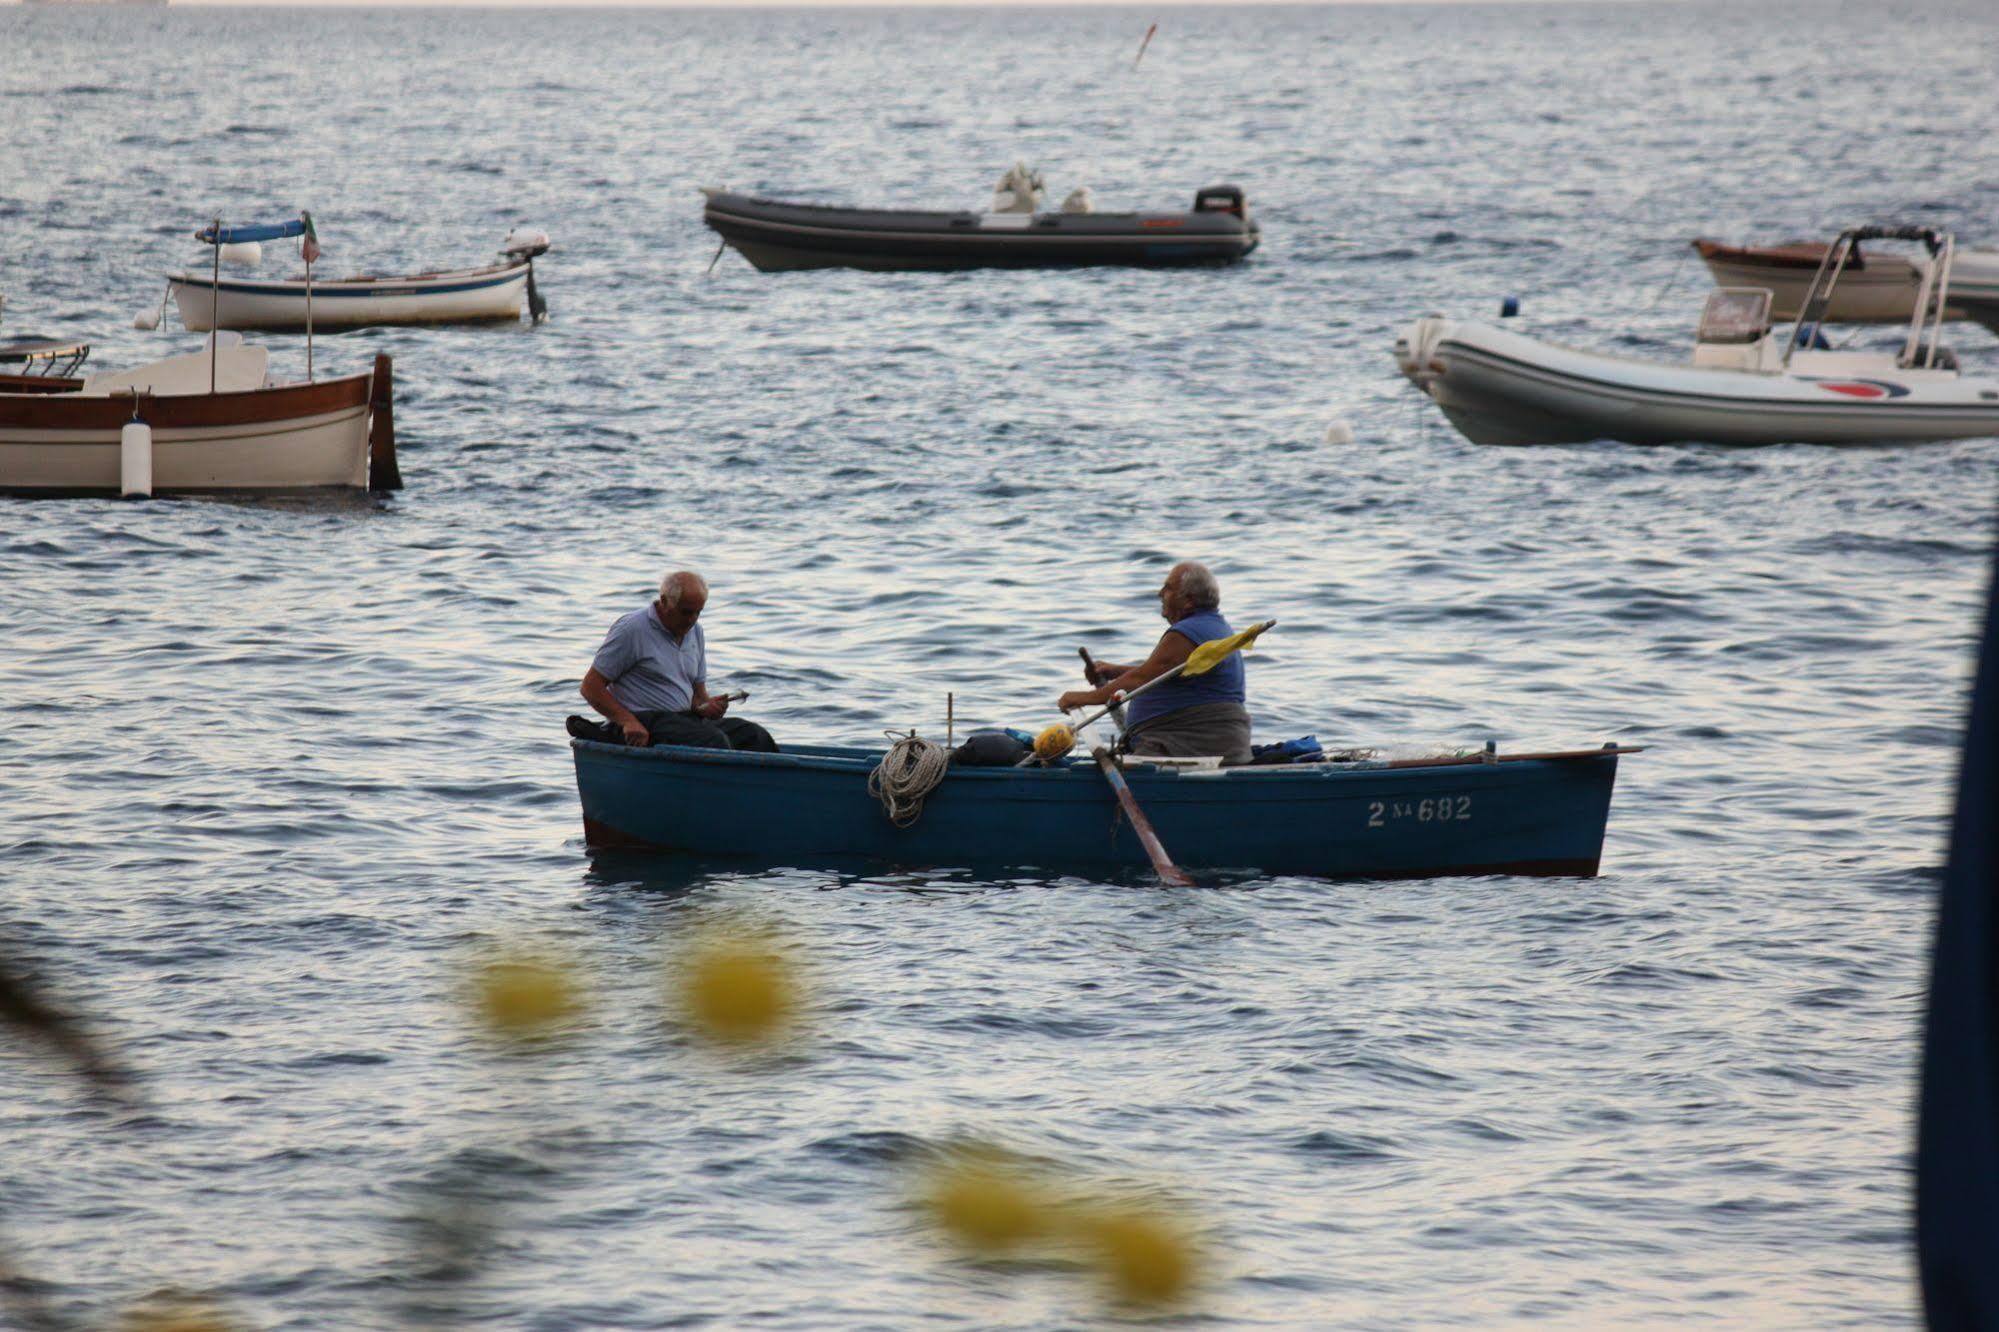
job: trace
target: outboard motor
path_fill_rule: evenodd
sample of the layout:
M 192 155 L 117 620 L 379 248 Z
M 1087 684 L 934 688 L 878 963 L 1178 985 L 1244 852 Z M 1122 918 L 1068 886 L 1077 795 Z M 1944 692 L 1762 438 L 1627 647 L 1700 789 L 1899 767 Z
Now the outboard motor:
M 1197 213 L 1225 212 L 1247 221 L 1247 211 L 1244 193 L 1240 187 L 1232 185 L 1217 185 L 1197 190 L 1193 211 Z
M 520 228 L 515 228 L 508 233 L 499 252 L 504 257 L 526 259 L 532 259 L 546 253 L 551 247 L 550 239 L 544 232 Z
M 533 268 L 533 259 L 547 252 L 551 247 L 550 239 L 544 232 L 517 227 L 509 231 L 500 250 L 501 257 L 514 262 L 524 261 L 528 264 L 527 281 L 527 299 L 531 323 L 538 323 L 546 319 L 548 311 L 546 303 L 538 291 Z

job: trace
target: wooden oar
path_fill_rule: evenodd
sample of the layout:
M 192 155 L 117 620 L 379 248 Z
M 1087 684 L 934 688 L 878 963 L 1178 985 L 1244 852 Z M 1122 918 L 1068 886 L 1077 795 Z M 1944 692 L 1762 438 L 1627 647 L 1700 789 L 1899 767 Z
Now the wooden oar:
M 1169 886 L 1193 886 L 1193 880 L 1174 864 L 1105 746 L 1094 746 L 1091 753 L 1115 795 L 1161 881 Z
M 1622 746 L 1607 744 L 1601 748 L 1595 749 L 1506 754 L 1496 753 L 1388 760 L 1383 766 L 1392 769 L 1445 766 L 1474 765 L 1505 762 L 1562 760 L 1594 758 L 1644 752 L 1644 746 Z
M 1108 714 L 1119 712 L 1123 703 L 1170 679 L 1204 674 L 1229 656 L 1252 645 L 1260 634 L 1276 623 L 1272 619 L 1225 638 L 1197 645 L 1184 661 L 1070 727 L 1069 737 L 1062 742 L 1060 752 L 1065 752 L 1073 742 L 1075 732 Z M 1161 880 L 1171 886 L 1191 886 L 1192 881 L 1174 865 L 1105 747 L 1096 745 L 1090 750 L 1139 838 Z M 1031 752 L 1018 766 L 1036 761 L 1040 756 Z M 1087 663 L 1090 659 L 1087 650 L 1080 649 Z

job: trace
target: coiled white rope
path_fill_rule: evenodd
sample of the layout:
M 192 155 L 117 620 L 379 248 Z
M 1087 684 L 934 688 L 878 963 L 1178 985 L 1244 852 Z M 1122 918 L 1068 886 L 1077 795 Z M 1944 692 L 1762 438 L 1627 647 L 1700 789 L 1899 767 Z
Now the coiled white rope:
M 869 777 L 868 792 L 880 800 L 892 824 L 900 829 L 911 826 L 920 816 L 924 800 L 941 783 L 949 766 L 950 754 L 943 746 L 921 739 L 913 731 L 896 739 Z M 891 731 L 884 733 L 894 738 L 897 733 Z

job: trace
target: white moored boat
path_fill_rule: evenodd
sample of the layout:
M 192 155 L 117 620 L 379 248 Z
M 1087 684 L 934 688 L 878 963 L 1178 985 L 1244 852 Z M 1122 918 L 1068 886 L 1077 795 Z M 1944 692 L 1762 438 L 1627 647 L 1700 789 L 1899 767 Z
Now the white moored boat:
M 164 359 L 134 370 L 85 378 L 0 375 L 0 493 L 52 495 L 315 489 L 399 489 L 394 450 L 391 367 L 384 354 L 367 373 L 313 382 L 274 385 L 268 381 L 266 349 L 242 344 L 240 336 L 221 332 L 208 350 Z
M 1773 318 L 1794 320 L 1830 246 L 1817 242 L 1795 242 L 1771 246 L 1733 246 L 1705 238 L 1691 242 L 1719 287 L 1767 287 L 1773 294 Z M 1861 251 L 1856 247 L 1822 318 L 1829 323 L 1869 322 L 1906 323 L 1913 317 L 1929 261 L 1926 256 L 1909 257 Z M 1999 332 L 1999 250 L 1962 250 L 1954 255 L 1946 319 L 1973 319 Z
M 218 265 L 208 274 L 191 269 L 168 275 L 167 294 L 176 304 L 183 326 L 195 332 L 214 328 L 296 330 L 312 325 L 322 330 L 374 326 L 519 320 L 525 307 L 536 321 L 547 311 L 535 284 L 533 260 L 551 247 L 543 233 L 516 231 L 507 237 L 499 263 L 480 267 L 395 276 L 364 275 L 328 280 L 313 278 L 308 264 L 305 276 L 281 280 L 223 276 Z
M 1939 340 L 1944 306 L 1950 301 L 1951 238 L 1926 229 L 1869 227 L 1845 231 L 1830 247 L 1806 293 L 1800 318 L 1785 338 L 1771 332 L 1771 294 L 1764 288 L 1728 288 L 1712 294 L 1704 311 L 1691 363 L 1674 365 L 1563 347 L 1488 325 L 1433 316 L 1418 320 L 1394 347 L 1399 367 L 1471 441 L 1492 445 L 1616 440 L 1633 443 L 1706 442 L 1734 444 L 1911 442 L 1999 435 L 1999 379 L 1963 377 Z M 1809 345 L 1848 258 L 1860 242 L 1880 239 L 1922 240 L 1931 257 L 1906 341 L 1899 353 L 1821 350 Z

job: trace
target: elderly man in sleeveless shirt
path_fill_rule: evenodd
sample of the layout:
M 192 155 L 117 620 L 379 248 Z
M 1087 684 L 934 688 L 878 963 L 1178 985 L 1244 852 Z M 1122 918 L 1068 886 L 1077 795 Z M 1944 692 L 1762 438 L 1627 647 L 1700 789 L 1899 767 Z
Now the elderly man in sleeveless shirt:
M 1204 675 L 1171 679 L 1130 702 L 1126 710 L 1126 745 L 1132 754 L 1188 757 L 1218 755 L 1229 765 L 1251 762 L 1251 721 L 1246 708 L 1245 674 L 1242 655 L 1238 652 Z M 1197 562 L 1181 562 L 1172 568 L 1159 592 L 1162 615 L 1170 625 L 1145 661 L 1127 666 L 1096 662 L 1084 672 L 1095 688 L 1064 693 L 1058 703 L 1063 710 L 1092 707 L 1110 702 L 1114 694 L 1129 693 L 1185 661 L 1198 644 L 1230 635 L 1234 631 L 1220 613 L 1220 589 L 1214 574 Z
M 708 600 L 708 586 L 698 573 L 682 570 L 665 576 L 656 601 L 615 621 L 580 685 L 583 698 L 610 722 L 607 726 L 571 716 L 570 735 L 640 746 L 663 744 L 771 752 L 779 749 L 764 728 L 748 720 L 726 717 L 729 699 L 710 696 L 706 689 L 705 635 L 698 621 Z

